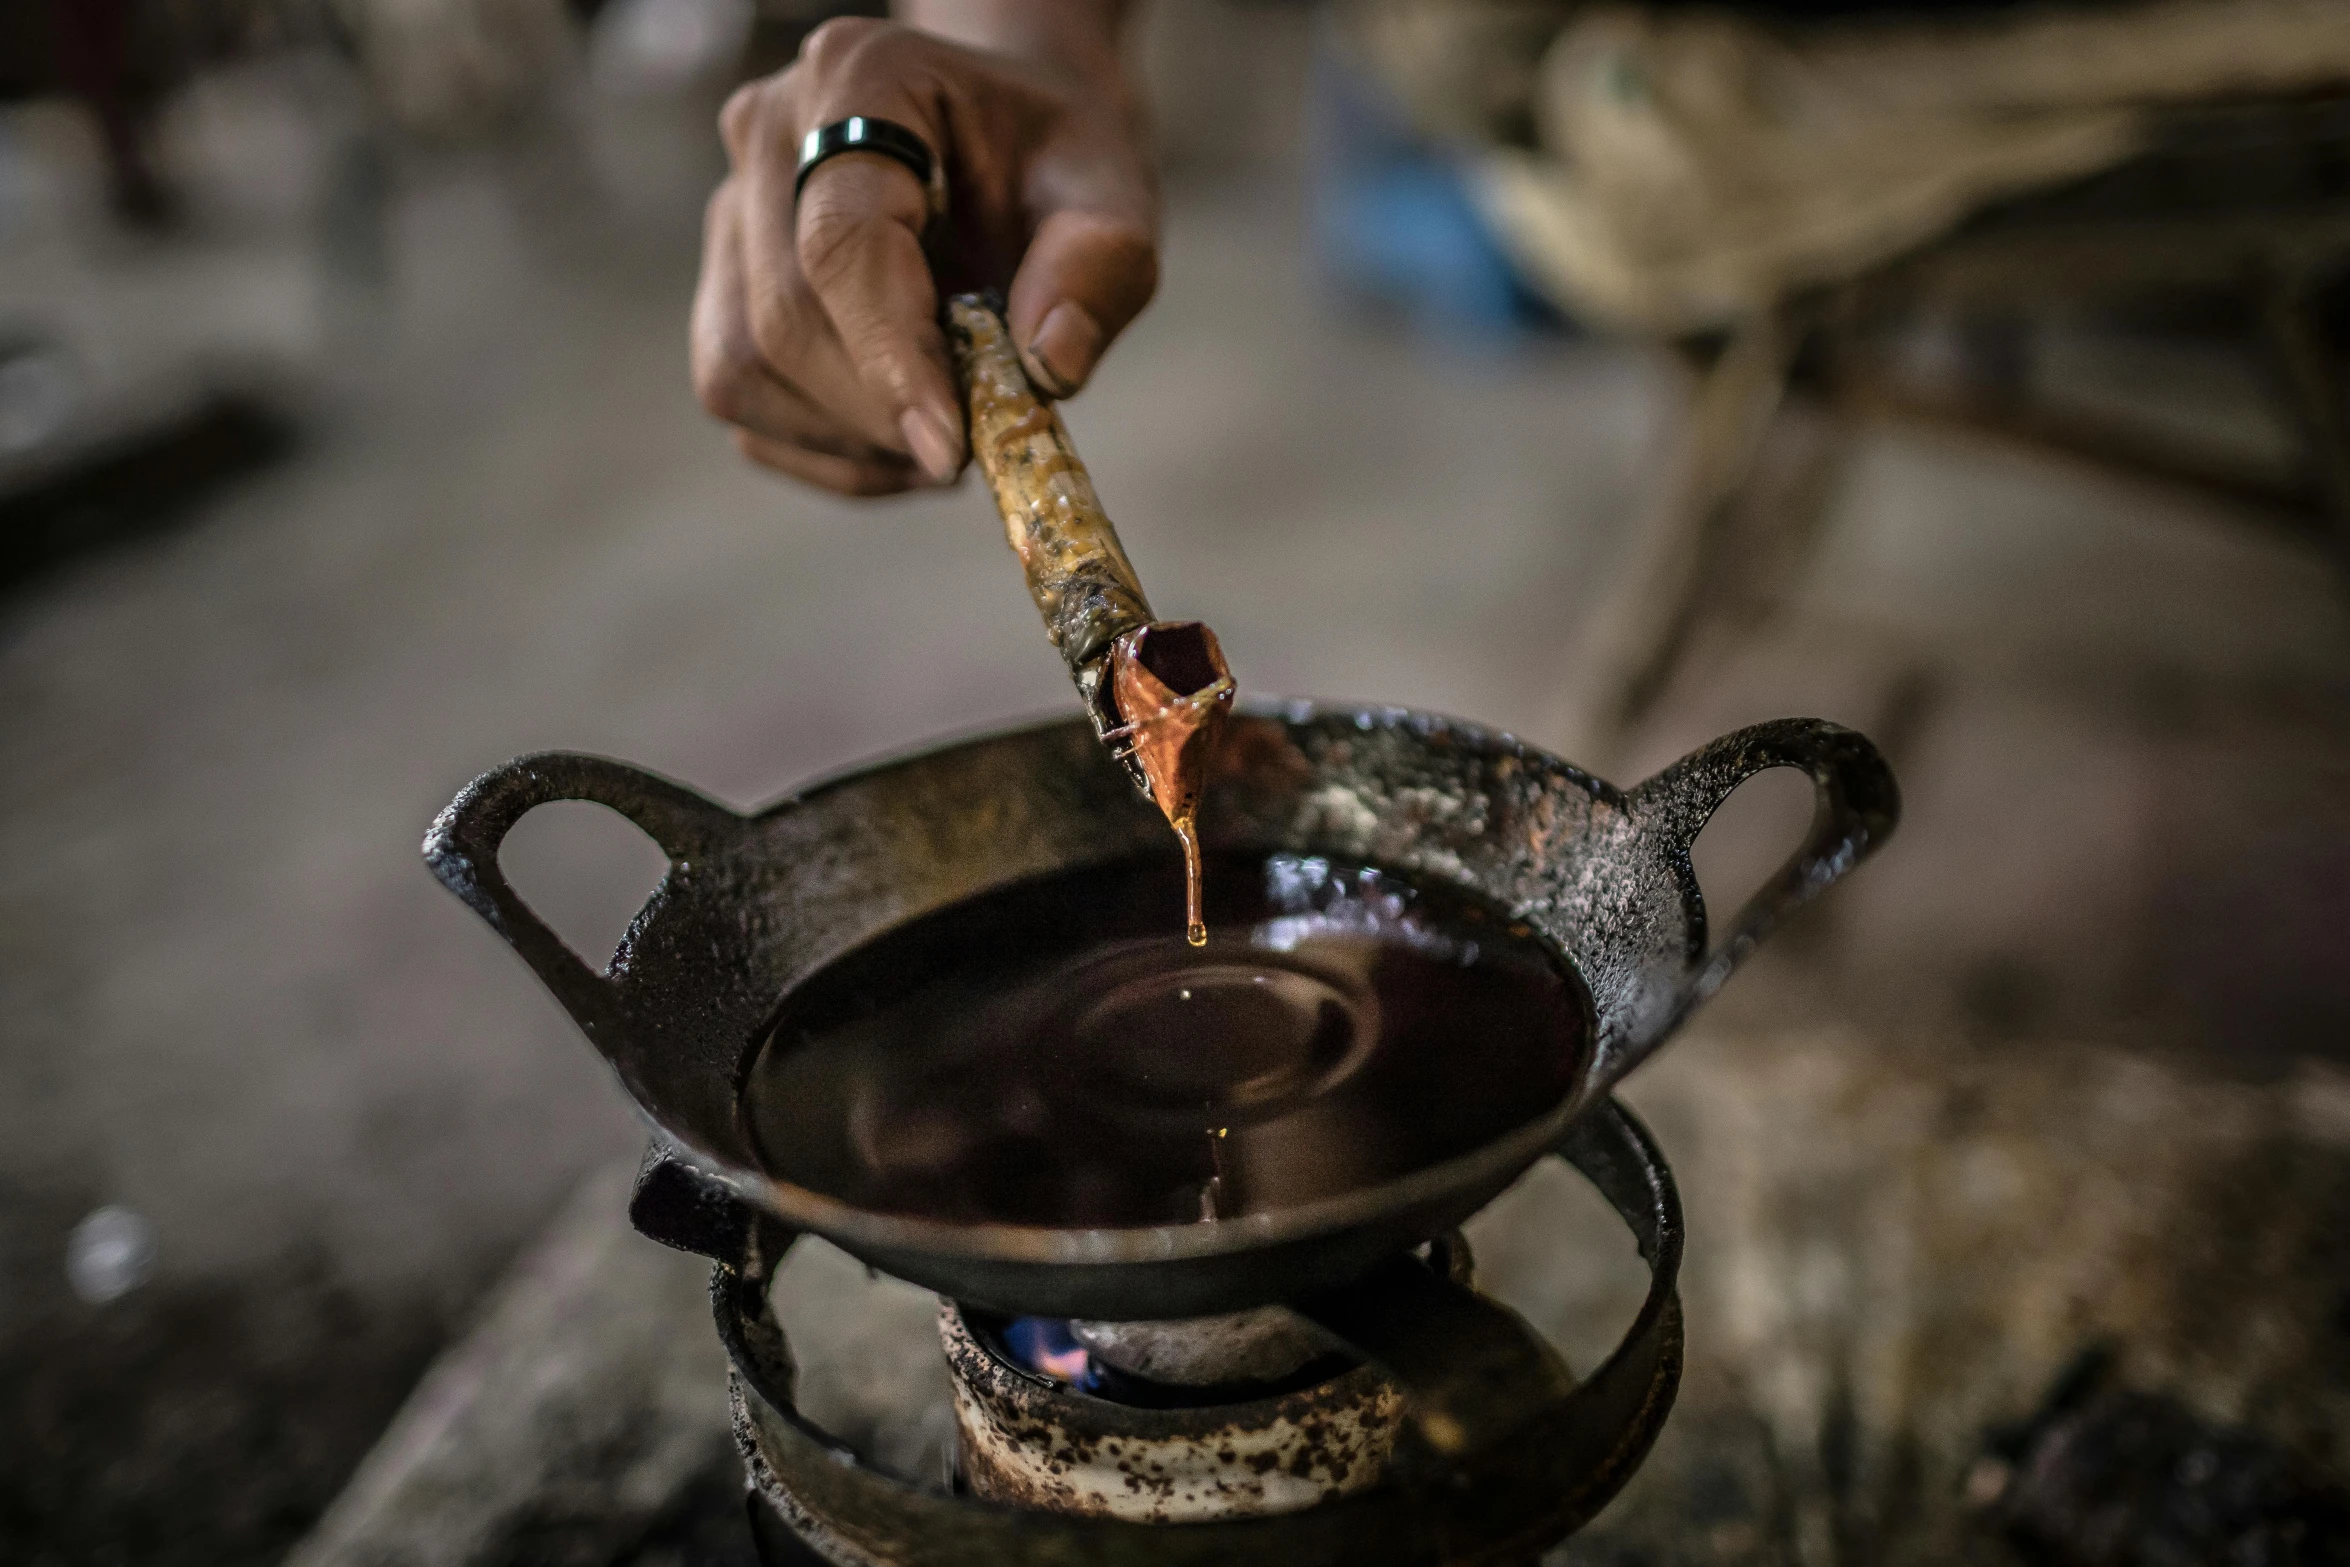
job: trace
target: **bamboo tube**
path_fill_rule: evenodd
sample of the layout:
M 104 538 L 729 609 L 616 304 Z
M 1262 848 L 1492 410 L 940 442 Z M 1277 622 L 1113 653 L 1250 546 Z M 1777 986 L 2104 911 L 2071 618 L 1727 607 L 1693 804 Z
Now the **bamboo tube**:
M 1035 394 L 1020 363 L 1005 321 L 987 296 L 962 294 L 947 306 L 947 326 L 967 407 L 971 451 L 988 483 L 1048 635 L 1074 679 L 1098 734 L 1105 737 L 1120 725 L 1108 672 L 1110 653 L 1119 636 L 1150 624 L 1153 612 L 1057 412 Z
M 1204 942 L 1200 857 L 1195 821 L 1209 758 L 1237 689 L 1213 633 L 1197 622 L 1156 622 L 1131 565 L 1057 413 L 1030 386 L 997 303 L 985 295 L 960 295 L 949 301 L 944 317 L 966 405 L 971 450 L 988 484 L 1049 636 L 1070 671 L 1097 735 L 1143 791 L 1158 804 L 1184 845 L 1187 874 L 1187 932 L 1194 944 Z

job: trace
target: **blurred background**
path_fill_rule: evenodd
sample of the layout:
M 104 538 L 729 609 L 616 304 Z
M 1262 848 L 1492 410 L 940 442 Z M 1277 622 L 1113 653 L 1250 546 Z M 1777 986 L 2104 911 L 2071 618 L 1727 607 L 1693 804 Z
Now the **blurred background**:
M 2079 1358 L 2318 1495 L 2350 1456 L 2350 549 L 2339 278 L 2350 244 L 2350 45 L 2336 6 L 2232 1 L 1908 10 L 1189 1 L 1149 8 L 1134 41 L 1158 114 L 1168 197 L 1163 291 L 1066 417 L 1159 608 L 1214 623 L 1245 690 L 1377 699 L 1490 722 L 1627 783 L 1734 725 L 1802 712 L 1861 727 L 1892 756 L 1908 811 L 1890 851 L 1781 938 L 1632 1092 L 1684 1174 L 1693 1212 L 1690 1387 L 1658 1461 L 1566 1561 L 1949 1560 L 1961 1536 L 2058 1560 L 2158 1560 L 2074 1549 L 2062 1505 L 2017 1492 L 2030 1420 Z M 551 746 L 621 755 L 745 808 L 854 760 L 1070 700 L 981 489 L 855 505 L 754 472 L 692 399 L 684 329 L 724 93 L 791 58 L 815 0 L 31 0 L 0 16 L 0 1556 L 35 1563 L 274 1561 L 308 1536 L 435 1358 L 496 1312 L 496 1281 L 582 1185 L 609 1222 L 642 1131 L 555 1003 L 417 862 L 422 829 L 462 783 L 505 756 Z M 736 1561 L 722 1430 L 644 1497 L 540 1499 L 484 1561 Z M 507 851 L 516 882 L 583 951 L 606 952 L 661 866 L 632 831 L 586 806 L 538 812 Z M 1809 809 L 1800 780 L 1753 783 L 1699 845 L 1708 890 L 1733 898 L 1782 855 Z M 1620 1301 L 1496 1232 L 1489 1249 L 1539 1321 Z M 351 1509 L 309 1560 L 366 1560 Z

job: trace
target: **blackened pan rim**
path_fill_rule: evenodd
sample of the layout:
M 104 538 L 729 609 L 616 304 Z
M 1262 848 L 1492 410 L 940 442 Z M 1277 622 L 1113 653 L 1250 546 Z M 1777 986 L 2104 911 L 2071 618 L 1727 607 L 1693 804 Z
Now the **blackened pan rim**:
M 1236 699 L 1233 717 L 1270 721 L 1290 729 L 1332 719 L 1350 719 L 1359 730 L 1406 728 L 1422 734 L 1445 733 L 1471 749 L 1540 765 L 1548 774 L 1605 804 L 1621 807 L 1626 801 L 1623 790 L 1506 729 L 1421 708 L 1351 699 L 1242 692 Z M 957 726 L 817 773 L 748 812 L 733 813 L 751 825 L 873 776 L 983 743 L 1016 741 L 1049 731 L 1067 729 L 1092 735 L 1086 718 L 1060 710 L 1029 709 Z

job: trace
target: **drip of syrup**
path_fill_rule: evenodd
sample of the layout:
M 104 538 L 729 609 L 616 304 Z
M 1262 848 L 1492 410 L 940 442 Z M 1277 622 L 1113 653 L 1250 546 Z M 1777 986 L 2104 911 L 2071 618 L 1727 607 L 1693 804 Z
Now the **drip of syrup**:
M 1196 820 L 1208 766 L 1237 689 L 1212 631 L 1198 622 L 1154 622 L 1120 636 L 1111 652 L 1113 701 L 1123 721 L 1108 737 L 1120 742 L 1146 779 L 1151 795 L 1183 845 L 1186 871 L 1186 940 L 1193 948 L 1205 946 L 1204 880 Z
M 1195 816 L 1187 814 L 1172 823 L 1184 851 L 1186 898 L 1186 941 L 1193 948 L 1205 947 L 1208 935 L 1204 915 L 1204 876 Z

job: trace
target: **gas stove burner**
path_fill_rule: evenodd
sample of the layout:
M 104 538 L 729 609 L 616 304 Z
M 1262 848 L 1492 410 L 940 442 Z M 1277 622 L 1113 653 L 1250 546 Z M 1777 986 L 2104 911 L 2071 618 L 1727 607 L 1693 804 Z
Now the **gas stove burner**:
M 751 1481 L 751 1520 L 768 1567 L 913 1567 L 1065 1560 L 1173 1567 L 1244 1562 L 1360 1567 L 1530 1561 L 1605 1506 L 1646 1455 L 1677 1393 L 1683 1347 L 1676 1279 L 1683 1225 L 1671 1174 L 1644 1128 L 1612 1100 L 1576 1122 L 1554 1151 L 1595 1185 L 1632 1231 L 1652 1275 L 1647 1297 L 1617 1350 L 1577 1381 L 1526 1323 L 1470 1288 L 1468 1251 L 1452 1237 L 1289 1305 L 1189 1323 L 1077 1323 L 943 1302 L 940 1332 L 955 1384 L 961 1466 L 954 1491 L 914 1484 L 879 1470 L 797 1410 L 787 1328 L 772 1308 L 770 1282 L 798 1236 L 682 1163 L 656 1153 L 640 1177 L 630 1216 L 653 1239 L 713 1256 L 716 1324 L 734 1365 L 735 1430 Z M 1309 1352 L 1277 1381 L 1165 1382 L 1101 1359 L 1098 1344 L 1132 1364 L 1213 1374 Z
M 1286 1307 L 1263 1307 L 1237 1313 L 1175 1322 L 1070 1322 L 1070 1334 L 1100 1364 L 1151 1383 L 1184 1388 L 1215 1388 L 1250 1384 L 1264 1391 L 1304 1372 L 1326 1348 Z
M 958 1333 L 1018 1375 L 1047 1381 L 1097 1399 L 1138 1408 L 1180 1409 L 1249 1401 L 1310 1388 L 1352 1367 L 1352 1362 L 1312 1334 L 1283 1307 L 1181 1323 L 1101 1323 L 956 1309 L 954 1334 Z
M 1376 1486 L 1389 1466 L 1403 1419 L 1403 1399 L 1393 1384 L 1372 1368 L 1342 1353 L 1321 1356 L 1284 1384 L 1231 1384 L 1214 1388 L 1158 1384 L 1106 1366 L 1085 1365 L 1090 1375 L 1073 1381 L 1027 1369 L 987 1314 L 947 1304 L 939 1328 L 954 1387 L 961 1482 L 971 1495 L 989 1502 L 1058 1514 L 1162 1525 L 1257 1517 L 1298 1510 Z M 1056 1359 L 1073 1370 L 1091 1357 L 1078 1345 Z

